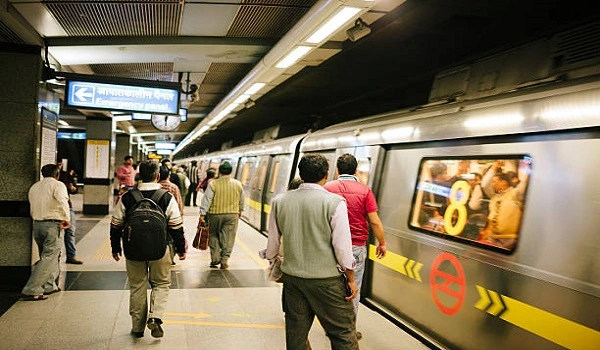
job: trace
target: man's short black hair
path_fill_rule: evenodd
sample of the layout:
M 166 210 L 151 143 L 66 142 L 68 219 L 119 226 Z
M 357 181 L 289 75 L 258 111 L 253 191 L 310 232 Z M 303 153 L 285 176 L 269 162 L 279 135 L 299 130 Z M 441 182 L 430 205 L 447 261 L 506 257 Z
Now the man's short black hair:
M 59 169 L 58 165 L 56 164 L 46 164 L 41 168 L 41 172 L 43 177 L 56 177 L 58 173 Z
M 306 183 L 316 183 L 322 180 L 326 175 L 329 168 L 328 162 L 326 158 L 320 154 L 314 153 L 306 153 L 302 158 L 299 163 L 298 167 L 300 176 L 302 180 Z
M 343 174 L 354 175 L 356 171 L 358 163 L 356 158 L 352 155 L 348 153 L 346 153 L 338 158 L 337 161 L 337 169 L 340 175 Z
M 130 159 L 132 159 L 134 158 L 130 155 L 128 155 L 124 157 L 124 161 L 126 161 Z
M 171 160 L 169 158 L 165 158 L 161 160 L 161 164 L 165 165 L 163 164 L 167 162 L 171 162 Z
M 151 161 L 144 161 L 140 163 L 139 168 L 139 174 L 141 181 L 146 182 L 154 182 L 159 174 L 159 167 L 158 163 Z
M 192 160 L 191 162 L 192 166 L 196 166 L 197 165 L 197 161 L 196 160 Z
M 170 175 L 170 169 L 167 167 L 163 165 L 161 165 L 159 169 L 160 178 L 159 181 L 163 181 L 168 179 Z

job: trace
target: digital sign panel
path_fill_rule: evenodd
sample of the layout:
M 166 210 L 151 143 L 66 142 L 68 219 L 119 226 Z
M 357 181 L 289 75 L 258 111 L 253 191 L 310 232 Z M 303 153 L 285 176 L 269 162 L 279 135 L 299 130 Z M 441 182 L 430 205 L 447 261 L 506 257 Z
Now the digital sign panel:
M 180 90 L 174 87 L 155 87 L 106 83 L 95 82 L 80 80 L 67 80 L 66 90 L 65 104 L 72 107 L 81 108 L 128 111 L 146 113 L 152 113 L 178 115 L 180 112 L 179 108 Z

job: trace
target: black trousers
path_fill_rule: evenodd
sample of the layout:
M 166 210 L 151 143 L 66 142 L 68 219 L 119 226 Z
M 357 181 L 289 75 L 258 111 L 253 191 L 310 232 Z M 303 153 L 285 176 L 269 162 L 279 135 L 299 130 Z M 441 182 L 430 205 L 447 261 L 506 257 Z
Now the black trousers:
M 326 332 L 330 340 L 332 350 L 359 350 L 356 332 L 353 302 L 345 300 L 345 283 L 341 276 L 321 279 L 306 279 L 283 274 L 283 308 L 285 313 L 286 333 L 286 350 L 306 350 L 309 346 L 307 342 L 309 331 L 316 316 Z
M 188 191 L 184 200 L 184 204 L 185 206 L 189 206 L 191 205 L 195 206 L 197 205 L 196 200 L 197 202 L 197 193 L 196 189 L 198 185 L 198 183 L 191 183 L 188 189 Z

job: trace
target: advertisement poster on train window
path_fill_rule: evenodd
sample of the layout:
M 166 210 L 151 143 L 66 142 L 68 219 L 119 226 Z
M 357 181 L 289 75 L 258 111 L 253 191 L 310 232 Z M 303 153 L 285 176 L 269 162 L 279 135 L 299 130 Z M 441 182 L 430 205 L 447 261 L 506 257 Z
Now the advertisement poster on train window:
M 524 206 L 526 201 L 526 192 L 533 160 L 527 155 L 503 155 L 495 157 L 466 157 L 422 158 L 414 193 L 409 226 L 419 231 L 488 248 L 506 253 L 512 252 L 518 241 Z

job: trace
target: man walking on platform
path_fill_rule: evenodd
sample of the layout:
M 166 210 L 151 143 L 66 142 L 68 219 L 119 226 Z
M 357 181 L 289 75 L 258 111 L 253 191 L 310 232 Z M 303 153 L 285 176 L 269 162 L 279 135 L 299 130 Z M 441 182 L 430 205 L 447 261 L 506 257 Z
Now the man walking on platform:
M 241 182 L 235 179 L 231 178 L 232 168 L 231 164 L 225 160 L 219 167 L 219 178 L 209 183 L 201 202 L 200 211 L 199 225 L 205 222 L 205 216 L 207 216 L 209 227 L 209 246 L 211 254 L 211 260 L 210 267 L 215 268 L 220 264 L 220 269 L 227 269 L 229 266 L 228 262 L 231 255 L 234 244 L 238 224 L 238 220 L 241 216 L 244 206 L 243 188 Z
M 164 332 L 161 326 L 162 318 L 167 302 L 171 280 L 171 255 L 169 242 L 172 241 L 180 260 L 184 260 L 186 256 L 186 245 L 183 229 L 183 221 L 176 201 L 172 195 L 166 191 L 157 183 L 159 179 L 159 165 L 151 161 L 144 161 L 139 166 L 139 175 L 142 182 L 137 189 L 133 189 L 124 194 L 115 207 L 111 222 L 110 236 L 113 258 L 118 262 L 122 255 L 121 239 L 125 250 L 127 275 L 129 280 L 130 290 L 130 299 L 129 310 L 132 320 L 132 328 L 131 333 L 135 338 L 143 337 L 145 325 L 149 328 L 153 337 L 158 338 L 163 336 Z M 133 213 L 141 208 L 146 208 L 150 213 L 153 201 L 160 209 L 163 215 L 159 228 L 163 230 L 166 225 L 166 237 L 165 241 L 147 240 L 151 233 L 157 232 L 155 227 L 149 224 L 143 225 L 144 231 L 137 234 L 133 227 Z M 148 244 L 156 244 L 159 249 L 156 259 L 141 259 L 142 252 L 147 253 Z M 147 294 L 147 286 L 149 282 L 151 288 L 150 309 L 148 309 Z M 148 243 L 135 246 L 131 243 L 136 241 L 137 236 L 140 242 Z M 151 216 L 156 217 L 157 212 L 153 211 Z M 124 228 L 128 228 L 125 236 Z M 145 198 L 151 201 L 143 202 Z M 147 222 L 154 221 L 146 218 Z M 128 214 L 132 217 L 129 221 Z
M 319 154 L 307 154 L 298 162 L 299 173 L 303 183 L 295 190 L 285 192 L 279 195 L 273 200 L 269 226 L 269 233 L 266 255 L 267 259 L 272 260 L 279 254 L 281 243 L 284 247 L 284 258 L 281 265 L 283 286 L 283 308 L 285 313 L 286 345 L 287 350 L 305 350 L 309 348 L 307 341 L 309 331 L 316 315 L 329 338 L 332 350 L 358 350 L 358 345 L 355 329 L 355 317 L 351 301 L 356 295 L 357 291 L 354 274 L 355 262 L 352 253 L 351 240 L 346 203 L 343 197 L 326 191 L 322 186 L 326 183 L 328 172 L 328 163 L 326 158 Z
M 190 167 L 187 170 L 187 176 L 191 184 L 190 185 L 187 194 L 185 198 L 185 206 L 197 206 L 197 189 L 199 181 L 199 170 L 197 166 L 197 161 L 193 160 Z
M 47 164 L 42 167 L 41 171 L 43 179 L 31 186 L 28 196 L 30 204 L 30 213 L 33 220 L 33 237 L 37 245 L 40 258 L 35 264 L 31 276 L 22 291 L 21 300 L 35 301 L 46 300 L 47 295 L 60 290 L 56 284 L 60 271 L 60 266 L 58 260 L 62 245 L 60 234 L 62 229 L 66 229 L 70 226 L 69 205 L 69 199 L 66 187 L 59 180 L 59 167 L 55 164 Z
M 358 290 L 357 296 L 354 300 L 354 311 L 357 316 L 360 299 L 360 293 L 365 267 L 365 263 L 368 256 L 367 243 L 369 235 L 369 224 L 378 242 L 376 250 L 376 256 L 381 259 L 386 255 L 386 247 L 383 226 L 377 212 L 378 208 L 374 194 L 369 187 L 361 183 L 356 176 L 356 172 L 358 163 L 355 157 L 350 154 L 344 154 L 337 159 L 337 171 L 339 176 L 337 180 L 325 184 L 324 188 L 333 193 L 343 196 L 346 200 L 352 240 L 352 250 L 356 265 L 354 270 L 356 283 Z M 360 340 L 362 336 L 361 332 L 357 332 L 357 338 Z

